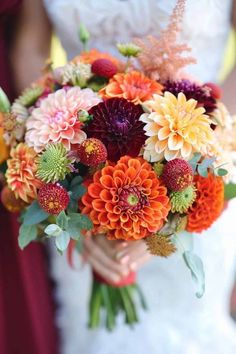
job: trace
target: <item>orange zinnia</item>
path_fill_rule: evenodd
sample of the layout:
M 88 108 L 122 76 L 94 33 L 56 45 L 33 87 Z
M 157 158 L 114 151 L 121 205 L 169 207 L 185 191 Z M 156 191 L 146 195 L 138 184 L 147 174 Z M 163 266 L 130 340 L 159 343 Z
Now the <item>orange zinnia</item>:
M 144 238 L 159 230 L 162 227 L 170 209 L 166 188 L 157 177 L 150 164 L 141 158 L 132 158 L 128 156 L 123 156 L 115 166 L 109 164 L 101 170 L 96 172 L 93 178 L 93 182 L 89 185 L 87 193 L 83 196 L 82 201 L 83 205 L 82 212 L 90 217 L 94 224 L 95 230 L 101 230 L 105 231 L 109 239 L 117 239 L 134 240 Z
M 109 83 L 102 89 L 100 91 L 101 96 L 105 98 L 110 98 L 115 97 L 124 98 L 136 104 L 141 104 L 147 100 L 151 99 L 153 94 L 161 94 L 163 86 L 157 82 L 146 77 L 143 73 L 135 71 L 125 73 L 117 73 L 114 77 L 110 79 Z
M 188 218 L 187 231 L 192 232 L 201 232 L 209 228 L 218 218 L 223 210 L 224 206 L 224 187 L 223 178 L 212 175 L 214 174 L 209 173 L 207 178 L 197 175 L 195 176 L 194 180 L 197 190 L 197 199 L 189 210 L 188 214 Z

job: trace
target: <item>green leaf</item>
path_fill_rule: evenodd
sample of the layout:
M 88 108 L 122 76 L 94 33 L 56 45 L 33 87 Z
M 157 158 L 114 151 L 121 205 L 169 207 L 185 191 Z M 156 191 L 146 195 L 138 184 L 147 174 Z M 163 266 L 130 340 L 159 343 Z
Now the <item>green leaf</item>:
M 64 209 L 56 218 L 56 223 L 61 229 L 65 230 L 67 228 L 68 224 L 69 217 L 66 215 Z
M 69 233 L 65 231 L 62 231 L 55 239 L 55 243 L 58 250 L 62 252 L 66 250 L 69 244 L 70 238 Z
M 66 229 L 66 230 L 70 235 L 71 238 L 75 240 L 79 240 L 81 236 L 81 233 L 77 223 L 70 219 L 70 220 Z
M 70 189 L 76 186 L 81 184 L 83 182 L 83 178 L 80 176 L 75 176 L 72 180 L 70 184 Z
M 6 113 L 10 111 L 10 103 L 7 96 L 1 87 L 0 88 L 0 112 L 2 112 Z
M 93 228 L 93 224 L 91 220 L 88 217 L 88 216 L 78 213 L 70 213 L 69 215 L 70 219 L 70 223 L 72 222 L 74 225 L 74 227 L 78 227 L 78 229 L 80 229 L 89 230 Z
M 216 159 L 216 157 L 211 157 L 213 158 L 206 158 L 199 164 L 197 169 L 200 176 L 201 175 L 203 177 L 207 177 L 208 175 L 208 169 L 213 163 Z
M 85 194 L 87 189 L 86 188 L 84 185 L 76 185 L 78 186 L 74 186 L 71 190 L 72 193 L 71 198 L 72 198 L 77 201 L 78 201 L 78 199 L 82 197 Z
M 203 264 L 201 259 L 195 254 L 190 251 L 185 251 L 183 254 L 183 258 L 187 266 L 190 270 L 192 278 L 196 282 L 198 290 L 197 289 L 196 295 L 199 299 L 202 297 L 205 291 L 205 276 Z
M 28 225 L 22 224 L 20 227 L 19 232 L 18 243 L 20 248 L 23 249 L 32 241 L 36 239 L 37 237 L 37 229 L 36 225 Z
M 229 200 L 235 198 L 236 196 L 236 184 L 232 183 L 227 183 L 229 184 L 225 184 L 224 189 L 224 194 L 225 200 Z
M 44 230 L 45 234 L 47 234 L 49 236 L 53 236 L 55 237 L 59 235 L 62 231 L 62 230 L 58 225 L 54 224 L 51 224 L 47 226 Z
M 194 155 L 190 161 L 189 162 L 195 172 L 198 163 L 201 158 L 201 154 L 199 153 L 194 153 Z
M 28 208 L 23 218 L 24 218 L 24 224 L 27 225 L 34 225 L 39 223 L 45 220 L 49 217 L 50 214 L 46 213 L 39 205 L 37 201 L 34 201 Z
M 220 168 L 216 170 L 216 173 L 217 175 L 222 177 L 228 174 L 228 171 L 226 169 Z

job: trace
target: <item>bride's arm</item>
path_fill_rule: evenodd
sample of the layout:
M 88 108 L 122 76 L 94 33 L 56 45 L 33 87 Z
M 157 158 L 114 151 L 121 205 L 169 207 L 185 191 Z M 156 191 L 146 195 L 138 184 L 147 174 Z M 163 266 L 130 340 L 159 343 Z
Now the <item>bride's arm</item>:
M 41 0 L 23 0 L 22 7 L 17 18 L 17 22 L 15 26 L 10 51 L 10 59 L 12 71 L 12 75 L 16 92 L 19 93 L 33 81 L 41 75 L 41 70 L 45 64 L 45 60 L 49 57 L 51 38 L 51 27 Z
M 223 88 L 223 101 L 226 105 L 229 110 L 231 114 L 236 114 L 236 102 L 235 98 L 236 82 L 236 64 L 222 86 Z M 236 30 L 236 0 L 234 0 L 232 12 L 232 24 L 234 29 Z

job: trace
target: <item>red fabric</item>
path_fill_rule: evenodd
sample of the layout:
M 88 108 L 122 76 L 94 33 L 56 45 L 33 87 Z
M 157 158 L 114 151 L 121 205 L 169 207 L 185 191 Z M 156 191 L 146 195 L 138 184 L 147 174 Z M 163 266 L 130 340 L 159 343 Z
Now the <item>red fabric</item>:
M 105 279 L 103 277 L 93 270 L 93 276 L 95 280 L 101 283 L 115 287 L 123 287 L 129 285 L 135 284 L 136 282 L 136 273 L 134 272 L 130 272 L 128 276 L 123 278 L 122 280 L 116 283 L 115 283 L 108 281 Z
M 29 246 L 23 252 L 19 249 L 17 241 L 18 231 L 18 226 L 15 214 L 11 215 L 0 206 L 0 354 L 58 354 L 57 344 L 58 342 L 56 329 L 54 323 L 54 307 L 51 296 L 52 294 L 51 284 L 47 274 L 47 260 L 43 246 L 35 243 Z M 7 53 L 7 48 L 9 43 L 6 39 L 9 28 L 9 22 L 14 23 L 14 16 L 16 16 L 21 1 L 17 0 L 0 0 L 0 84 L 12 99 L 14 90 L 11 84 Z

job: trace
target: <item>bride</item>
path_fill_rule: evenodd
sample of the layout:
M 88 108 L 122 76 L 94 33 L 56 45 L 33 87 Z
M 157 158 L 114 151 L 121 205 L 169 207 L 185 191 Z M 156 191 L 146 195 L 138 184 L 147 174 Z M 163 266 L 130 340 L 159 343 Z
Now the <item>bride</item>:
M 233 225 L 233 202 L 210 230 L 195 238 L 196 253 L 200 255 L 205 265 L 206 277 L 206 292 L 202 299 L 196 299 L 189 274 L 180 256 L 176 254 L 167 260 L 159 258 L 149 259 L 142 241 L 135 246 L 125 245 L 116 254 L 118 260 L 114 260 L 114 252 L 104 240 L 88 240 L 85 246 L 88 263 L 92 264 L 95 269 L 108 279 L 117 280 L 129 270 L 139 268 L 138 279 L 146 295 L 150 311 L 141 314 L 140 324 L 132 330 L 121 324 L 112 334 L 103 329 L 92 331 L 86 329 L 88 296 L 90 288 L 90 271 L 88 265 L 77 271 L 71 269 L 67 264 L 66 257 L 54 255 L 51 262 L 53 276 L 57 285 L 57 300 L 59 304 L 57 322 L 62 334 L 61 353 L 66 354 L 115 354 L 119 353 L 180 354 L 233 354 L 236 350 L 236 327 L 229 315 L 229 299 L 235 272 L 236 250 L 235 231 Z M 148 34 L 158 34 L 166 25 L 176 0 L 62 0 L 44 0 L 48 14 L 60 39 L 70 59 L 81 51 L 78 35 L 78 27 L 81 22 L 88 28 L 91 34 L 91 48 L 95 47 L 103 51 L 114 52 L 115 42 L 128 42 L 134 37 L 142 37 Z M 181 39 L 193 48 L 193 55 L 199 63 L 186 69 L 204 82 L 216 81 L 222 61 L 222 55 L 230 28 L 232 0 L 187 0 Z

